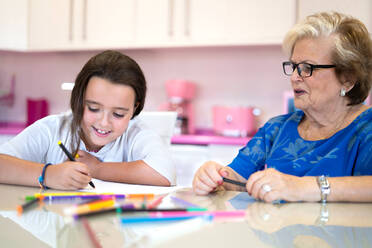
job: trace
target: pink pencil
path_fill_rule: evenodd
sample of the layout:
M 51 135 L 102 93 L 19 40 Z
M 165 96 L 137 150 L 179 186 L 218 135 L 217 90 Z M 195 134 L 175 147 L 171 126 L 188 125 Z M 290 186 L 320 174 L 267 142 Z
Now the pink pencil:
M 164 212 L 155 212 L 149 213 L 150 218 L 151 217 L 190 217 L 195 216 L 210 215 L 215 217 L 216 218 L 238 218 L 245 217 L 246 212 L 244 211 L 246 210 L 240 210 L 238 211 L 211 211 L 191 212 L 178 211 Z

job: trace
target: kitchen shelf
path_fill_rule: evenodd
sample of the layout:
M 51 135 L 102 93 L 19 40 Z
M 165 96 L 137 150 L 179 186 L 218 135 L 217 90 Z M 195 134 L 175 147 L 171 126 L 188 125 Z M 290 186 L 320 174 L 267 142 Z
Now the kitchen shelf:
M 199 135 L 195 134 L 197 135 L 176 135 L 172 136 L 171 141 L 172 144 L 179 144 L 200 145 L 209 145 L 213 144 L 226 145 L 239 145 L 243 146 L 247 144 L 247 142 L 252 138 L 250 137 L 228 137 L 216 135 Z

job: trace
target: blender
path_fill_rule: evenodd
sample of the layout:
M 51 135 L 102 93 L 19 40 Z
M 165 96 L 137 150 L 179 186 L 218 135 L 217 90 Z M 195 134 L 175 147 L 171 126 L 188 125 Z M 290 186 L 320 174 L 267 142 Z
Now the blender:
M 195 84 L 192 82 L 184 80 L 170 80 L 165 83 L 168 101 L 160 106 L 160 110 L 173 111 L 177 112 L 177 118 L 176 125 L 174 133 L 179 135 L 184 134 L 195 134 L 194 121 L 194 113 L 193 106 L 191 101 L 195 95 Z

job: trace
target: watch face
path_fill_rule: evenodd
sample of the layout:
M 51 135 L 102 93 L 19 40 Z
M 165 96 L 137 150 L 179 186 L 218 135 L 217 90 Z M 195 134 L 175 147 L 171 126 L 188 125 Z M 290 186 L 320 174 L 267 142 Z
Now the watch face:
M 320 177 L 318 177 L 318 182 L 321 187 L 329 187 L 329 184 L 327 179 L 325 178 L 327 177 L 322 176 Z

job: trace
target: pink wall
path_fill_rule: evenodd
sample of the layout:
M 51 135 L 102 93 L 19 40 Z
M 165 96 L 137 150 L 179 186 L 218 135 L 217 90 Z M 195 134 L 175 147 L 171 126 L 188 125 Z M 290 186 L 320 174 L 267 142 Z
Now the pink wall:
M 233 106 L 246 106 L 251 105 L 259 107 L 263 111 L 262 120 L 266 120 L 270 117 L 282 113 L 282 91 L 290 89 L 289 79 L 282 74 L 281 62 L 286 59 L 279 46 L 257 46 L 235 47 L 148 49 L 121 51 L 136 60 L 142 68 L 148 81 L 148 98 L 145 106 L 145 110 L 156 110 L 158 106 L 166 100 L 164 81 L 171 79 L 186 79 L 194 81 L 197 85 L 197 96 L 195 100 L 196 125 L 200 127 L 211 127 L 212 123 L 211 109 L 214 104 Z M 24 53 L 0 51 L 0 89 L 9 89 L 11 74 L 16 73 L 16 100 L 14 106 L 8 107 L 0 104 L 0 121 L 26 121 L 26 97 L 46 97 L 50 101 L 50 113 L 58 113 L 68 109 L 69 97 L 70 92 L 63 91 L 59 88 L 62 82 L 72 82 L 85 62 L 98 51 L 39 53 Z

